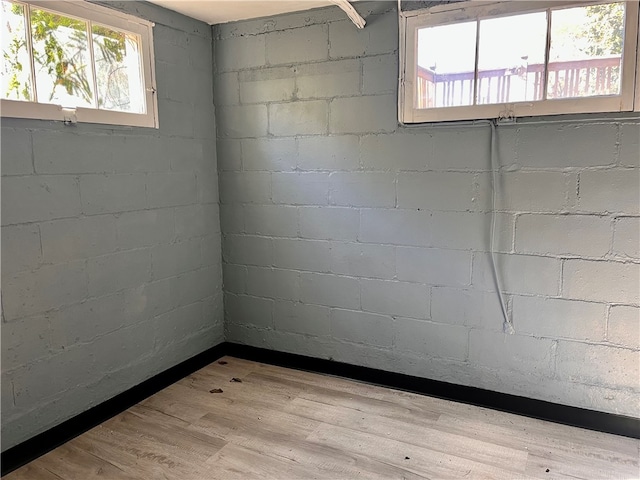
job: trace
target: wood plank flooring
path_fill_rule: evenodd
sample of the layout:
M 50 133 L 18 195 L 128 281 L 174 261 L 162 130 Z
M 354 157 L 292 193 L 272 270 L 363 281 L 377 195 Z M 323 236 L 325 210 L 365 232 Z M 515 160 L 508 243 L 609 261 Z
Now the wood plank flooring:
M 186 480 L 275 478 L 280 479 L 460 479 L 510 479 L 521 478 L 546 479 L 640 479 L 638 440 L 580 429 L 342 379 L 225 357 L 175 384 L 7 476 L 7 480 L 173 479 Z

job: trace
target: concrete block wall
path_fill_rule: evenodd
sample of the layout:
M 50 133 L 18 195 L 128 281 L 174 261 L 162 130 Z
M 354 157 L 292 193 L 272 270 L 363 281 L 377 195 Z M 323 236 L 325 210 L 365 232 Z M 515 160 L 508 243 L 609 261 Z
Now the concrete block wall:
M 640 417 L 639 393 L 640 161 L 638 115 L 624 120 L 565 120 L 559 123 L 524 122 L 498 127 L 500 162 L 496 255 L 508 311 L 517 333 L 505 336 L 488 253 L 491 200 L 490 132 L 488 126 L 450 125 L 399 127 L 396 120 L 398 37 L 395 1 L 356 4 L 367 20 L 367 28 L 359 32 L 337 7 L 215 27 L 215 78 L 227 340 L 469 385 L 602 411 Z
M 71 128 L 52 122 L 2 118 L 1 146 L 2 170 L 2 450 L 8 448 L 224 340 L 221 255 L 212 77 L 212 48 L 210 26 L 148 4 L 132 2 L 104 3 L 155 22 L 154 35 L 160 129 L 151 129 L 80 124 Z

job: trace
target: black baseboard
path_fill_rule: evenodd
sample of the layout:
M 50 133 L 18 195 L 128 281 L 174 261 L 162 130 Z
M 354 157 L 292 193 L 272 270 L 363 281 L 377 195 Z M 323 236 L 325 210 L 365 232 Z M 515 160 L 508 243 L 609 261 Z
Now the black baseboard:
M 2 476 L 7 474 L 109 419 L 148 397 L 220 358 L 226 354 L 227 344 L 222 343 L 176 365 L 90 409 L 83 412 L 1 453 L 0 459 Z
M 376 369 L 294 354 L 274 351 L 250 346 L 228 343 L 227 355 L 279 366 L 343 377 L 378 385 L 478 406 L 578 427 L 640 439 L 640 419 L 544 401 L 472 387 L 459 385 Z
M 105 421 L 168 386 L 225 355 L 290 368 L 342 377 L 387 387 L 479 406 L 568 425 L 640 439 L 640 419 L 569 406 L 476 388 L 381 370 L 295 354 L 275 351 L 244 345 L 225 342 L 205 351 L 70 419 L 3 452 L 0 457 L 2 477 L 7 474 Z

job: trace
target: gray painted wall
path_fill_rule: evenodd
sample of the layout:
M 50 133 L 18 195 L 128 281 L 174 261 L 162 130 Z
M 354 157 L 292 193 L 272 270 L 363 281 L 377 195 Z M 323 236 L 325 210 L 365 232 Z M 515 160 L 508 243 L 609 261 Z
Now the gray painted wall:
M 639 119 L 532 123 L 499 127 L 500 173 L 497 261 L 516 335 L 505 335 L 487 254 L 491 204 L 488 126 L 449 126 L 397 127 L 396 92 L 398 36 L 395 2 L 358 5 L 369 23 L 359 32 L 337 8 L 223 25 L 215 28 L 216 95 L 227 340 L 464 384 L 608 412 L 640 416 L 639 394 L 640 186 Z
M 219 217 L 212 82 L 211 29 L 207 25 L 150 5 L 127 2 L 104 2 L 156 22 L 154 33 L 160 130 L 83 124 L 69 128 L 54 122 L 3 119 L 1 143 L 2 165 L 2 446 L 3 450 L 80 412 L 223 340 Z

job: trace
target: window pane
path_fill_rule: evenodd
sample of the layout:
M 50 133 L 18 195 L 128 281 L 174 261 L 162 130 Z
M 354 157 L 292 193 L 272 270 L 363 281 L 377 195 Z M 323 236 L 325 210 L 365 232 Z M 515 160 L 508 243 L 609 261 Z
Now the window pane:
M 552 11 L 551 38 L 551 45 L 549 61 L 548 98 L 569 98 L 619 94 L 621 83 L 621 65 L 624 36 L 624 3 L 602 4 Z
M 65 106 L 80 107 L 94 107 L 93 88 L 87 33 L 87 22 L 71 18 L 31 7 L 31 23 L 38 101 L 42 103 L 53 103 Z
M 1 73 L 1 98 L 27 101 L 32 100 L 33 89 L 31 75 L 31 68 L 27 44 L 24 6 L 1 1 L 2 17 L 2 31 L 0 35 L 3 57 L 3 67 Z
M 543 95 L 547 21 L 546 12 L 533 13 L 485 20 L 480 21 L 477 104 L 487 104 L 541 100 Z
M 98 93 L 98 107 L 104 109 L 140 113 L 145 113 L 145 92 L 141 69 L 141 57 L 138 38 L 134 35 L 122 32 L 100 25 L 92 25 L 95 65 Z
M 417 108 L 426 108 L 473 105 L 474 79 L 475 69 L 476 21 L 456 24 L 423 28 L 418 30 L 418 42 L 416 90 Z

